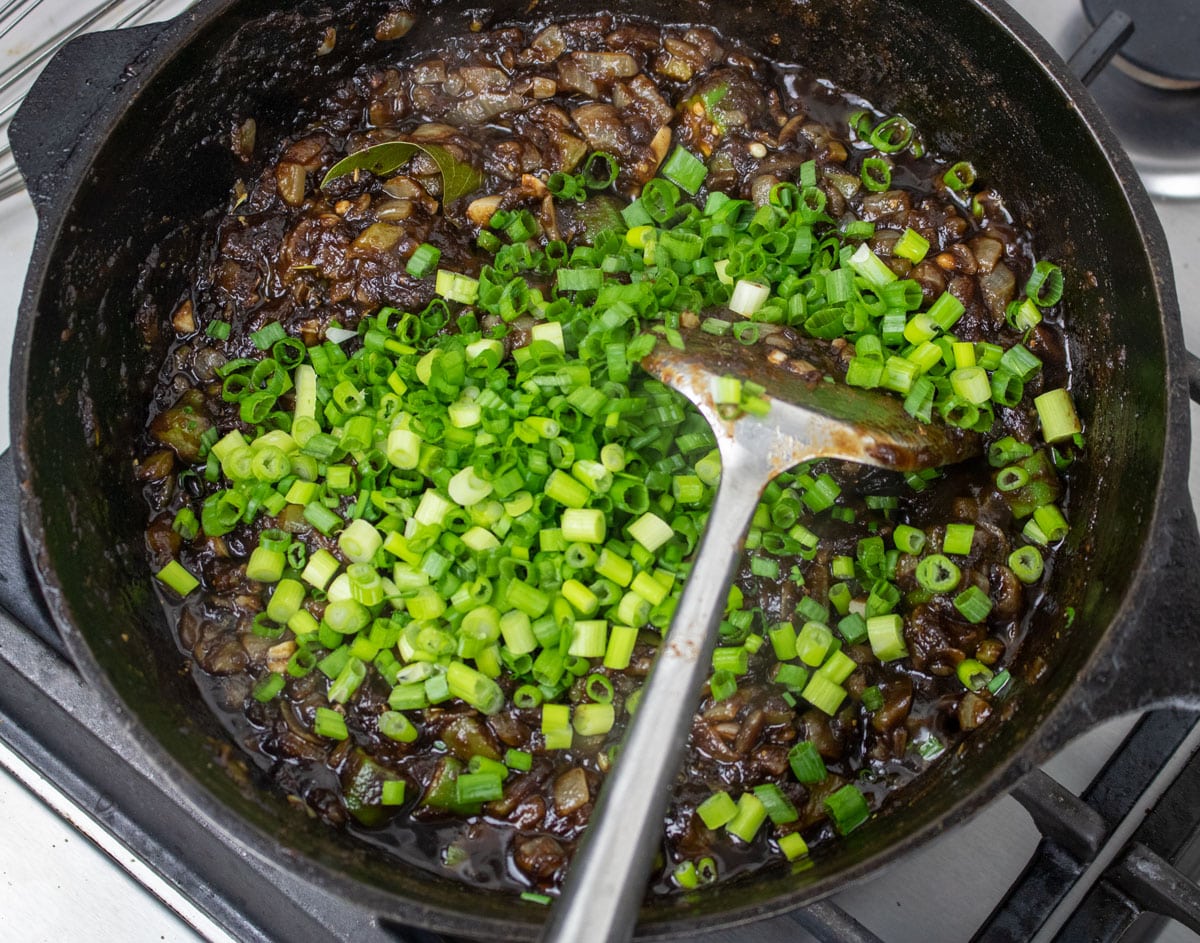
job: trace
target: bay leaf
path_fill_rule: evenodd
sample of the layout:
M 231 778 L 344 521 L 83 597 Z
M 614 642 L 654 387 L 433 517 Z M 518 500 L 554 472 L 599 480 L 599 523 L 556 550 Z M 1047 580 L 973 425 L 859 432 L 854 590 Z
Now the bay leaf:
M 322 189 L 334 180 L 358 170 L 364 170 L 378 176 L 387 175 L 400 168 L 418 152 L 426 154 L 435 162 L 443 178 L 443 204 L 451 202 L 474 191 L 482 185 L 484 175 L 469 163 L 460 160 L 443 147 L 431 144 L 420 144 L 409 141 L 390 141 L 370 146 L 347 156 L 338 162 L 328 171 L 321 184 Z

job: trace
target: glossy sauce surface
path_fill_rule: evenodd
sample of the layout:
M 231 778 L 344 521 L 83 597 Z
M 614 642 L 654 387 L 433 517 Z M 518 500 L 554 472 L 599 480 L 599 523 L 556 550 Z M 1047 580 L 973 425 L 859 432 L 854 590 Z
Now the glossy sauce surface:
M 383 179 L 364 173 L 318 189 L 322 175 L 342 156 L 398 133 L 444 148 L 483 173 L 482 194 L 499 194 L 501 207 L 532 209 L 548 236 L 584 243 L 590 227 L 585 208 L 548 204 L 532 179 L 575 169 L 589 152 L 610 152 L 621 168 L 610 198 L 620 206 L 659 169 L 662 129 L 709 164 L 705 189 L 764 203 L 771 188 L 815 159 L 832 220 L 874 222 L 873 250 L 932 299 L 947 290 L 966 305 L 954 332 L 962 339 L 1010 344 L 1021 336 L 1005 322 L 1005 309 L 1027 279 L 1034 259 L 1031 236 L 1014 227 L 999 195 L 980 186 L 964 198 L 941 182 L 951 159 L 895 153 L 892 189 L 872 194 L 861 187 L 862 149 L 848 125 L 864 103 L 797 65 L 760 60 L 713 31 L 598 18 L 459 36 L 436 52 L 362 75 L 330 94 L 307 132 L 285 142 L 257 142 L 245 115 L 234 134 L 235 150 L 270 155 L 266 169 L 236 193 L 174 321 L 180 338 L 163 370 L 138 475 L 147 483 L 149 552 L 157 568 L 175 556 L 204 583 L 179 610 L 178 638 L 209 701 L 237 741 L 296 803 L 419 866 L 452 871 L 468 883 L 513 891 L 557 888 L 619 742 L 626 705 L 650 667 L 659 634 L 648 626 L 623 672 L 595 665 L 566 692 L 569 702 L 586 701 L 586 678 L 601 673 L 612 683 L 618 724 L 607 736 L 576 739 L 568 750 L 545 750 L 538 710 L 512 706 L 488 718 L 457 700 L 409 714 L 421 731 L 414 744 L 398 743 L 379 734 L 375 718 L 387 708 L 388 685 L 373 672 L 344 709 L 351 737 L 335 742 L 313 732 L 315 710 L 327 706 L 328 679 L 319 671 L 288 679 L 281 695 L 261 704 L 250 692 L 278 660 L 271 650 L 291 635 L 265 637 L 251 628 L 270 590 L 245 578 L 245 562 L 264 526 L 283 527 L 312 549 L 338 547 L 288 510 L 220 537 L 182 540 L 170 525 L 180 507 L 198 509 L 213 485 L 187 469 L 202 468 L 196 426 L 251 430 L 221 396 L 215 369 L 231 358 L 258 356 L 249 334 L 274 320 L 309 346 L 320 342 L 332 321 L 351 327 L 384 305 L 418 313 L 433 299 L 433 279 L 407 275 L 404 262 L 421 242 L 441 249 L 441 267 L 476 276 L 489 257 L 477 247 L 471 197 L 442 207 L 438 169 L 421 158 Z M 733 645 L 780 622 L 804 623 L 796 607 L 805 596 L 828 607 L 833 558 L 854 556 L 863 537 L 889 537 L 898 522 L 922 529 L 936 549 L 949 523 L 975 524 L 971 552 L 958 558 L 964 586 L 979 585 L 994 605 L 984 623 L 968 623 L 947 595 L 922 592 L 914 575 L 917 558 L 901 553 L 894 566 L 909 657 L 881 665 L 866 643 L 842 646 L 858 666 L 844 683 L 848 696 L 832 718 L 772 682 L 778 666 L 769 641 L 753 654 L 733 696 L 717 701 L 706 691 L 666 827 L 663 863 L 651 890 L 672 893 L 676 865 L 712 858 L 721 879 L 782 861 L 774 829 L 763 828 L 749 844 L 703 826 L 694 809 L 714 792 L 776 783 L 800 813 L 783 831 L 799 831 L 812 849 L 837 838 L 823 800 L 846 782 L 858 784 L 875 808 L 976 726 L 985 736 L 995 695 L 967 692 L 954 669 L 969 657 L 1000 671 L 1020 646 L 1039 588 L 1022 586 L 1006 563 L 1021 529 L 990 465 L 982 458 L 914 488 L 901 476 L 831 462 L 813 468 L 838 482 L 847 520 L 805 513 L 799 520 L 821 538 L 815 556 L 780 555 L 777 579 L 754 575 L 748 552 L 737 581 L 754 619 L 748 629 L 726 628 L 722 644 Z M 501 761 L 509 748 L 532 753 L 532 769 L 508 775 L 503 797 L 473 815 L 432 808 L 423 802 L 455 765 L 480 755 Z M 1032 395 L 1065 382 L 1067 366 L 1060 332 L 1050 318 L 1030 331 L 1025 343 L 1045 363 L 1017 408 L 998 408 L 988 442 L 1007 436 L 1040 446 Z M 347 795 L 374 764 L 404 778 L 408 799 L 401 809 L 347 808 Z M 824 782 L 804 786 L 789 771 L 788 751 L 799 741 L 813 742 L 830 771 Z M 927 258 L 915 266 L 890 251 L 907 227 L 932 244 Z M 840 378 L 853 348 L 835 341 L 819 372 Z M 796 329 L 771 328 L 763 348 L 798 349 Z M 507 351 L 524 344 L 532 322 L 519 318 L 502 334 Z M 214 319 L 233 325 L 224 342 L 204 334 Z M 868 711 L 861 695 L 877 686 L 883 705 Z M 872 587 L 854 582 L 858 609 Z

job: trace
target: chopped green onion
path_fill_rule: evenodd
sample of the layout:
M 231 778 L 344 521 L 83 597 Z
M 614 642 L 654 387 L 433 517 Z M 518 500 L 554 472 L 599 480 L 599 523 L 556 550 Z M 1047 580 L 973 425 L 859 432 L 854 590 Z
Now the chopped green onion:
M 731 673 L 735 676 L 745 674 L 748 669 L 748 660 L 749 654 L 743 646 L 734 647 L 718 647 L 714 649 L 712 657 L 712 664 L 714 671 Z
M 287 336 L 283 326 L 277 322 L 270 322 L 262 328 L 251 333 L 250 338 L 254 345 L 260 350 L 269 350 L 273 345 Z
M 460 773 L 455 780 L 457 803 L 461 806 L 467 806 L 482 802 L 489 802 L 501 799 L 503 795 L 503 784 L 501 779 L 496 773 Z
M 459 698 L 486 715 L 497 714 L 504 707 L 505 699 L 503 692 L 495 681 L 460 661 L 452 661 L 447 669 L 446 680 L 451 696 Z
M 1033 519 L 1040 530 L 1045 536 L 1047 542 L 1054 543 L 1066 537 L 1069 531 L 1069 525 L 1059 509 L 1055 505 L 1050 504 L 1041 506 L 1035 510 Z
M 896 614 L 885 614 L 871 617 L 866 620 L 868 637 L 872 650 L 877 658 L 882 662 L 892 661 L 908 655 L 903 633 L 903 618 Z
M 943 544 L 943 553 L 951 553 L 959 555 L 965 555 L 970 554 L 974 538 L 975 526 L 971 524 L 947 524 Z
M 353 521 L 342 531 L 338 538 L 338 547 L 352 563 L 364 564 L 370 562 L 383 543 L 383 538 L 372 524 L 361 518 Z
M 735 284 L 733 293 L 727 306 L 736 313 L 745 317 L 750 317 L 760 309 L 767 300 L 770 294 L 770 286 L 744 279 L 739 279 Z
M 753 793 L 761 802 L 773 824 L 778 825 L 788 824 L 799 820 L 799 813 L 793 804 L 783 793 L 779 786 L 774 783 L 765 783 L 753 788 Z
M 784 664 L 778 665 L 774 679 L 776 683 L 785 686 L 791 693 L 801 694 L 808 682 L 810 672 L 806 668 L 793 664 Z
M 878 289 L 897 280 L 897 275 L 864 243 L 851 255 L 848 261 L 849 266 L 872 287 Z
M 1026 285 L 1026 296 L 1039 307 L 1048 307 L 1057 303 L 1063 295 L 1064 281 L 1061 269 L 1057 266 L 1045 261 L 1039 261 L 1035 266 L 1032 274 Z
M 788 860 L 792 861 L 807 855 L 809 851 L 807 844 L 799 832 L 793 832 L 779 837 L 777 841 L 780 850 Z
M 1036 547 L 1027 545 L 1019 548 L 1011 553 L 1008 559 L 1008 564 L 1020 581 L 1026 584 L 1031 584 L 1037 581 L 1042 576 L 1044 569 L 1044 562 L 1042 554 Z
M 822 623 L 811 621 L 805 623 L 797 636 L 796 643 L 796 650 L 800 658 L 805 664 L 815 667 L 821 665 L 834 642 L 831 631 Z
M 892 250 L 894 255 L 907 259 L 915 264 L 921 262 L 929 251 L 930 243 L 921 234 L 910 228 L 906 228 L 900 239 L 894 244 Z
M 349 735 L 344 716 L 336 711 L 328 708 L 318 707 L 315 712 L 314 723 L 314 732 L 319 736 L 337 740 L 346 740 Z
M 825 764 L 814 744 L 809 741 L 801 741 L 793 746 L 788 753 L 788 758 L 793 774 L 799 782 L 806 784 L 822 783 L 828 775 Z
M 948 188 L 954 192 L 960 192 L 973 186 L 977 178 L 976 171 L 972 164 L 966 161 L 960 161 L 950 167 L 943 176 L 943 180 Z
M 838 622 L 838 631 L 849 644 L 858 644 L 868 639 L 867 623 L 861 614 L 852 612 Z
M 467 305 L 474 304 L 478 296 L 479 288 L 479 282 L 473 278 L 443 269 L 439 269 L 436 276 L 435 291 L 441 297 Z
M 745 792 L 738 800 L 736 816 L 726 825 L 726 830 L 732 835 L 747 843 L 752 841 L 767 817 L 767 811 L 762 801 L 753 792 Z
M 733 696 L 737 690 L 737 683 L 735 675 L 727 670 L 715 670 L 710 679 L 710 688 L 713 700 L 719 702 Z
M 893 533 L 893 541 L 896 548 L 904 553 L 915 555 L 920 553 L 926 542 L 926 536 L 923 530 L 903 524 L 899 524 Z
M 260 545 L 253 550 L 247 563 L 245 572 L 248 579 L 264 582 L 276 582 L 281 578 L 286 564 L 285 554 Z
M 884 153 L 895 153 L 903 150 L 914 144 L 915 129 L 911 122 L 899 115 L 895 115 L 884 120 L 870 132 L 869 139 L 872 146 Z
M 957 586 L 961 576 L 961 572 L 957 565 L 941 554 L 934 554 L 922 559 L 916 568 L 916 577 L 919 584 L 923 589 L 932 592 L 946 592 Z
M 380 734 L 392 740 L 405 743 L 412 743 L 418 739 L 419 733 L 416 727 L 402 712 L 390 710 L 380 714 L 377 722 Z
M 624 670 L 630 663 L 633 650 L 637 640 L 638 628 L 626 625 L 618 625 L 611 627 L 603 664 L 607 668 L 614 670 Z
M 710 829 L 718 829 L 733 821 L 738 812 L 738 805 L 727 792 L 721 791 L 714 794 L 698 805 L 696 811 L 706 827 Z
M 1005 493 L 1014 491 L 1025 486 L 1029 481 L 1029 473 L 1020 466 L 1009 466 L 996 473 L 995 480 L 998 490 Z
M 441 250 L 428 243 L 421 243 L 406 262 L 406 273 L 416 278 L 424 278 L 437 267 L 441 257 Z
M 282 674 L 272 673 L 266 676 L 253 687 L 252 695 L 255 700 L 261 703 L 268 702 L 277 696 L 283 689 L 285 685 L 285 679 Z
M 664 163 L 660 171 L 663 177 L 672 181 L 689 194 L 696 195 L 708 174 L 708 170 L 704 163 L 690 152 L 681 146 L 677 146 Z
M 381 785 L 380 800 L 380 804 L 386 806 L 399 806 L 405 804 L 406 784 L 404 780 L 384 780 Z
M 266 613 L 268 618 L 279 624 L 286 624 L 302 607 L 305 596 L 305 588 L 299 581 L 291 579 L 282 579 L 276 585 L 267 606 Z
M 819 672 L 814 672 L 802 694 L 803 698 L 815 707 L 830 716 L 835 715 L 846 695 L 845 689 Z
M 942 330 L 947 331 L 954 326 L 965 311 L 963 304 L 954 296 L 946 292 L 939 296 L 927 312 L 929 316 Z
M 930 734 L 915 741 L 915 745 L 918 753 L 927 761 L 931 761 L 945 752 L 945 745 L 935 736 Z
M 842 684 L 858 667 L 857 663 L 844 652 L 836 649 L 819 668 L 818 672 L 837 684 Z
M 532 755 L 525 751 L 510 748 L 506 752 L 504 761 L 505 765 L 514 770 L 526 772 L 532 769 Z
M 589 675 L 585 687 L 585 692 L 590 699 L 597 703 L 610 704 L 614 696 L 614 688 L 611 681 L 604 674 L 597 673 Z
M 551 704 L 543 704 L 542 709 L 542 719 L 541 730 L 545 739 L 546 749 L 566 749 L 571 746 L 573 739 L 573 731 L 570 719 L 570 709 L 569 705 Z
M 199 580 L 176 560 L 173 560 L 155 574 L 158 580 L 181 596 L 186 596 L 200 585 Z
M 674 532 L 670 525 L 651 512 L 647 512 L 629 525 L 628 532 L 638 543 L 648 551 L 652 553 L 668 542 L 674 536 Z
M 885 159 L 876 157 L 868 157 L 863 161 L 861 169 L 861 179 L 864 186 L 870 191 L 879 192 L 887 190 L 891 185 L 891 166 Z
M 796 632 L 791 622 L 783 622 L 768 631 L 768 636 L 771 642 L 775 656 L 781 662 L 787 662 L 797 657 Z
M 679 863 L 675 868 L 672 876 L 679 887 L 688 890 L 696 889 L 700 884 L 695 862 L 688 860 Z
M 1048 443 L 1056 443 L 1069 439 L 1082 432 L 1082 425 L 1078 418 L 1070 392 L 1062 387 L 1042 394 L 1033 400 L 1041 425 L 1044 439 Z
M 993 678 L 993 672 L 986 666 L 975 659 L 963 659 L 958 665 L 956 670 L 958 679 L 969 690 L 976 692 L 982 691 Z
M 824 804 L 839 834 L 847 835 L 863 824 L 869 818 L 870 810 L 864 795 L 854 785 L 845 785 L 824 800 Z
M 612 729 L 615 722 L 615 712 L 611 703 L 584 703 L 576 706 L 574 710 L 573 725 L 576 732 L 583 736 L 595 736 L 608 733 Z
M 978 586 L 972 585 L 954 598 L 953 603 L 960 614 L 971 623 L 979 623 L 986 619 L 994 605 L 985 593 Z
M 1010 672 L 1006 669 L 996 673 L 987 686 L 989 693 L 996 695 L 1006 687 L 1011 679 Z
M 988 402 L 992 395 L 992 389 L 989 377 L 984 369 L 978 366 L 971 365 L 954 370 L 950 375 L 951 385 L 956 395 L 966 402 L 978 405 Z
M 597 509 L 585 509 L 567 508 L 563 513 L 561 520 L 561 527 L 564 539 L 570 543 L 579 542 L 594 544 L 604 543 L 606 532 L 606 523 L 604 513 Z

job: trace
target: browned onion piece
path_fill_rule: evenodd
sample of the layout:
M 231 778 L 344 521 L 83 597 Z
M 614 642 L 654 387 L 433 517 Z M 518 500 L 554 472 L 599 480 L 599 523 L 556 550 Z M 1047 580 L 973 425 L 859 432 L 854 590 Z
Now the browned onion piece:
M 619 112 L 611 105 L 596 103 L 580 106 L 572 112 L 571 116 L 593 149 L 614 153 L 619 156 L 628 153 L 631 145 L 628 133 L 621 120 Z
M 408 10 L 395 10 L 385 15 L 376 26 L 374 34 L 377 41 L 388 41 L 401 38 L 406 35 L 416 23 L 416 16 Z
M 551 24 L 536 35 L 528 47 L 528 52 L 535 61 L 546 62 L 551 62 L 558 58 L 565 51 L 566 45 L 562 29 L 558 24 Z
M 998 323 L 1003 320 L 1007 306 L 1015 297 L 1016 279 L 1012 272 L 1004 262 L 996 262 L 991 271 L 979 277 L 979 287 L 985 303 L 993 319 Z
M 579 52 L 571 53 L 572 58 L 584 72 L 597 81 L 607 82 L 617 78 L 629 78 L 637 74 L 638 66 L 634 57 L 626 53 L 602 52 Z
M 275 174 L 277 189 L 282 200 L 290 206 L 298 206 L 303 203 L 305 191 L 307 172 L 302 165 L 289 162 L 283 162 L 276 166 Z
M 960 703 L 957 713 L 960 726 L 965 730 L 973 730 L 980 726 L 991 715 L 992 709 L 990 703 L 973 692 L 967 692 Z
M 519 838 L 514 844 L 513 860 L 517 867 L 529 877 L 542 881 L 548 881 L 555 877 L 566 866 L 567 856 L 563 846 L 553 837 L 546 835 L 537 835 L 527 838 Z
M 591 799 L 585 770 L 580 767 L 574 767 L 561 775 L 554 781 L 553 794 L 556 810 L 561 815 L 568 815 L 586 805 Z
M 134 473 L 136 479 L 140 481 L 157 481 L 165 478 L 173 472 L 175 454 L 169 449 L 163 449 L 152 453 L 148 456 L 136 463 Z

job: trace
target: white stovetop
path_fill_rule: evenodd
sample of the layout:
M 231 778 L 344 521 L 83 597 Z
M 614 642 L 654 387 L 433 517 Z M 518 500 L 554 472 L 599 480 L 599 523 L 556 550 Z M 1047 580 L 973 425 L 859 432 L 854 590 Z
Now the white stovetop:
M 40 775 L 0 745 L 0 801 L 5 823 L 0 845 L 0 940 L 48 943 L 69 939 L 131 943 L 162 941 L 229 940 L 223 932 L 95 824 L 85 810 L 75 809 Z M 1012 881 L 1039 839 L 1025 812 L 1010 798 L 998 801 L 970 823 L 913 855 L 880 879 L 845 892 L 837 899 L 860 920 L 891 943 L 965 940 L 994 903 L 981 889 Z M 0 352 L 11 349 L 20 291 L 37 224 L 30 201 L 22 194 L 0 204 Z M 1189 348 L 1200 351 L 1200 217 L 1200 203 L 1157 204 L 1172 249 L 1180 297 L 1185 299 L 1184 326 Z M 1092 731 L 1048 765 L 1048 769 L 1070 789 L 1080 790 L 1092 777 L 1132 722 L 1128 718 Z M 1062 51 L 1076 42 L 1071 13 L 1078 0 L 1009 0 Z M 0 449 L 9 443 L 8 356 L 0 353 Z M 36 26 L 47 36 L 51 19 L 83 5 L 71 0 L 43 0 Z M 0 43 L 0 67 L 29 46 L 11 38 Z M 1200 494 L 1200 448 L 1193 442 L 1191 458 L 1192 495 Z M 1196 940 L 1189 932 L 1175 926 L 1164 939 Z M 174 0 L 161 8 L 166 15 L 188 3 Z M 1200 410 L 1193 405 L 1193 425 L 1199 429 Z
M 0 842 L 0 940 L 45 943 L 76 940 L 88 943 L 194 943 L 204 939 L 224 942 L 230 938 L 98 826 L 84 810 L 76 809 L 48 782 L 0 742 L 0 809 L 4 810 L 5 825 Z M 35 234 L 36 220 L 31 202 L 23 192 L 0 203 L 0 451 L 9 445 L 9 362 L 21 290 Z M 100 7 L 98 0 L 41 0 L 37 11 L 0 43 L 0 70 L 27 52 L 35 39 L 51 35 L 86 9 Z M 187 7 L 189 3 L 177 0 L 160 5 L 164 17 Z M 154 888 L 186 917 L 186 922 L 146 888 Z

